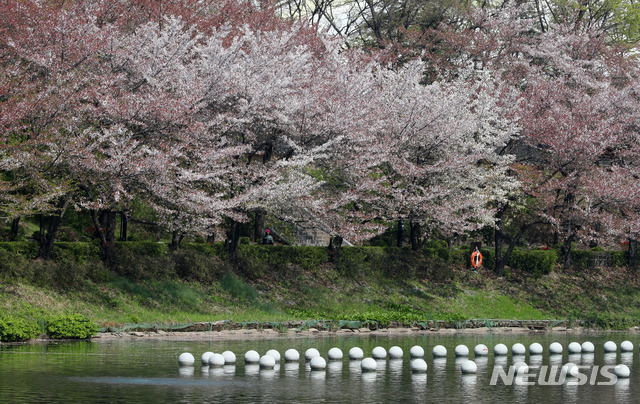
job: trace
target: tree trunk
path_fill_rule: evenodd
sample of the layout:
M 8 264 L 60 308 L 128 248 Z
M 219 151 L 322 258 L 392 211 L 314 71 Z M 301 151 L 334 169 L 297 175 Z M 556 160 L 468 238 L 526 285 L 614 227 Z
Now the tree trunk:
M 174 230 L 172 233 L 171 250 L 172 250 L 176 251 L 180 249 L 180 245 L 182 240 L 183 240 L 184 234 L 178 230 Z
M 253 242 L 260 242 L 265 233 L 265 211 L 262 209 L 260 209 L 255 212 L 254 232 L 253 236 L 254 238 Z
M 628 264 L 631 269 L 637 269 L 637 262 L 638 264 L 637 254 L 638 240 L 629 238 L 628 243 Z
M 420 247 L 420 245 L 421 225 L 417 222 L 412 222 L 414 221 L 410 222 L 410 236 L 411 246 L 413 251 L 417 251 Z
M 562 263 L 565 268 L 569 267 L 571 263 L 570 257 L 571 249 L 571 244 L 575 237 L 572 233 L 565 239 L 563 244 L 561 248 L 562 256 Z
M 11 241 L 15 241 L 18 235 L 19 229 L 19 225 L 21 217 L 19 215 L 18 217 L 13 219 L 11 223 L 11 228 L 9 236 L 9 240 Z
M 97 233 L 100 240 L 101 254 L 103 261 L 110 263 L 115 263 L 115 238 L 116 216 L 115 212 L 108 210 L 103 210 L 98 213 L 96 210 L 90 212 Z
M 403 244 L 404 232 L 404 222 L 403 220 L 399 220 L 398 222 L 397 239 L 397 247 L 401 248 Z
M 232 219 L 230 226 L 227 232 L 227 238 L 225 241 L 225 246 L 227 253 L 231 260 L 235 263 L 237 258 L 237 251 L 240 235 L 240 223 Z
M 494 271 L 497 276 L 504 276 L 504 269 L 506 261 L 502 255 L 502 249 L 504 241 L 503 224 L 502 218 L 503 218 L 505 210 L 501 209 L 496 212 L 496 223 L 497 225 L 494 234 L 494 244 L 495 254 L 494 267 Z
M 125 212 L 121 212 L 121 226 L 120 237 L 120 241 L 125 241 L 127 240 L 127 236 L 128 218 Z
M 68 207 L 72 199 L 73 194 L 69 193 L 65 199 L 60 199 L 58 214 L 54 216 L 50 216 L 48 222 L 47 230 L 45 235 L 45 223 L 44 216 L 40 215 L 40 229 L 39 252 L 38 257 L 46 260 L 50 260 L 53 245 L 57 231 L 60 225 Z
M 340 253 L 343 240 L 344 239 L 340 236 L 337 235 L 330 238 L 328 249 L 328 257 L 330 262 L 337 262 L 340 256 Z

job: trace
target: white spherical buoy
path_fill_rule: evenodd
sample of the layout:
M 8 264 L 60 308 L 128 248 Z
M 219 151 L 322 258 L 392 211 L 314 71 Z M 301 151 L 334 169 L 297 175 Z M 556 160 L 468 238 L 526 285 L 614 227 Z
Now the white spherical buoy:
M 254 350 L 250 350 L 245 353 L 244 358 L 245 363 L 251 364 L 255 364 L 259 363 L 260 357 L 259 353 Z
M 362 360 L 364 356 L 364 353 L 362 349 L 358 347 L 353 347 L 349 350 L 348 355 L 351 360 Z
M 506 356 L 508 353 L 508 347 L 504 344 L 500 343 L 494 346 L 494 355 L 497 356 Z
M 178 360 L 180 366 L 193 366 L 195 362 L 195 358 L 194 357 L 191 353 L 185 353 L 187 352 L 180 354 Z
M 474 352 L 475 356 L 487 356 L 489 351 L 488 350 L 487 346 L 483 344 L 479 344 L 474 347 Z
M 375 359 L 368 357 L 364 358 L 361 362 L 361 370 L 365 372 L 367 372 L 376 371 L 377 367 L 377 363 Z
M 529 350 L 530 354 L 533 355 L 541 355 L 543 352 L 543 348 L 541 344 L 535 342 L 531 344 L 530 343 Z
M 524 345 L 520 343 L 516 343 L 512 346 L 511 350 L 513 355 L 523 355 L 526 353 L 526 349 Z
M 411 361 L 410 368 L 413 373 L 423 373 L 427 371 L 428 366 L 425 360 L 420 358 L 418 358 Z
M 386 349 L 380 346 L 376 347 L 372 350 L 372 357 L 375 359 L 385 359 L 387 355 L 387 353 Z
M 236 355 L 231 351 L 226 351 L 222 352 L 222 354 L 223 358 L 224 356 L 225 364 L 235 364 L 236 362 Z
M 519 361 L 517 362 L 516 362 L 511 366 L 515 369 L 516 373 L 518 373 L 523 374 L 528 372 L 529 371 L 529 367 L 525 362 Z
M 469 354 L 469 350 L 467 346 L 465 345 L 457 345 L 454 350 L 455 356 L 468 356 Z
M 300 361 L 300 356 L 299 352 L 295 349 L 291 348 L 292 349 L 287 349 L 284 354 L 285 361 L 290 362 Z
M 560 343 L 556 342 L 554 342 L 550 344 L 549 349 L 550 354 L 561 354 L 563 351 L 563 347 Z
M 594 344 L 588 341 L 586 341 L 581 344 L 581 351 L 584 353 L 594 353 L 595 349 Z
M 323 370 L 326 368 L 327 364 L 326 365 L 326 360 L 320 356 L 316 356 L 310 359 L 310 366 L 311 370 Z
M 309 361 L 315 357 L 321 356 L 320 355 L 319 351 L 315 348 L 310 348 L 306 350 L 304 355 L 306 360 Z
M 624 364 L 619 364 L 614 367 L 613 372 L 618 378 L 628 378 L 630 375 L 630 370 L 628 366 Z
M 632 352 L 634 349 L 633 343 L 631 341 L 625 340 L 620 344 L 620 348 L 622 352 Z
M 571 362 L 568 362 L 568 363 L 562 366 L 561 370 L 565 375 L 575 377 L 579 374 L 579 367 L 575 364 Z
M 273 369 L 275 366 L 276 362 L 274 357 L 270 355 L 263 355 L 263 356 L 259 358 L 259 362 L 260 368 L 267 369 Z
M 213 367 L 221 367 L 225 365 L 225 360 L 223 356 L 223 355 L 214 353 L 209 357 L 208 364 Z
M 512 355 L 525 355 L 526 353 L 526 347 L 521 343 L 516 343 L 512 345 L 511 350 Z
M 435 345 L 432 351 L 433 357 L 439 358 L 440 357 L 446 357 L 447 353 L 447 348 L 442 345 Z M 467 356 L 468 354 L 468 348 L 463 345 L 461 346 L 467 349 Z M 458 349 L 458 347 L 455 348 Z M 463 356 L 465 355 L 460 355 Z
M 279 363 L 281 359 L 281 355 L 280 355 L 279 351 L 273 349 L 266 351 L 266 355 L 268 355 L 272 356 L 275 360 L 276 363 Z
M 608 341 L 604 343 L 604 351 L 607 352 L 616 352 L 617 350 L 617 346 L 615 342 L 611 341 Z
M 328 352 L 328 359 L 334 361 L 342 360 L 343 358 L 343 353 L 341 349 L 336 347 L 332 347 Z
M 418 345 L 411 347 L 410 351 L 409 353 L 411 358 L 420 358 L 424 357 L 425 353 L 423 348 L 420 346 L 416 346 Z
M 403 349 L 397 346 L 392 346 L 389 350 L 388 352 L 390 360 L 391 359 L 399 359 L 403 357 Z
M 213 352 L 208 351 L 204 353 L 203 353 L 201 357 L 201 361 L 202 365 L 208 366 L 209 364 L 209 359 L 212 354 L 213 356 Z
M 568 350 L 569 353 L 581 353 L 582 349 L 582 347 L 580 343 L 576 342 L 571 342 L 568 346 L 567 350 Z
M 470 360 L 466 360 L 461 363 L 460 368 L 462 373 L 465 374 L 475 374 L 477 371 L 477 366 L 475 362 Z

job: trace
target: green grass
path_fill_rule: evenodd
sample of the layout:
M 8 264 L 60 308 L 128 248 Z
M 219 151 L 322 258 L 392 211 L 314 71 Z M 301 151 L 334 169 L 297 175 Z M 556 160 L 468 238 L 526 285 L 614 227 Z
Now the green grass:
M 343 265 L 320 264 L 323 251 L 313 249 L 303 256 L 296 256 L 297 249 L 260 249 L 252 252 L 246 247 L 244 254 L 253 261 L 243 263 L 235 272 L 220 259 L 195 250 L 180 256 L 181 270 L 191 277 L 181 278 L 169 268 L 155 268 L 156 256 L 146 256 L 127 270 L 137 269 L 134 277 L 126 277 L 122 271 L 109 270 L 90 257 L 83 261 L 75 261 L 68 257 L 59 262 L 44 263 L 40 261 L 10 260 L 0 285 L 0 310 L 7 315 L 35 318 L 74 312 L 94 319 L 103 325 L 188 323 L 227 320 L 238 322 L 272 322 L 300 320 L 350 320 L 362 322 L 372 321 L 384 325 L 391 322 L 416 323 L 432 320 L 461 322 L 470 319 L 588 319 L 597 327 L 622 328 L 637 324 L 640 317 L 640 280 L 635 274 L 623 268 L 559 270 L 540 275 L 512 269 L 510 278 L 498 278 L 485 268 L 477 272 L 435 261 L 433 257 L 416 255 L 410 251 L 377 249 L 370 251 L 352 250 L 344 261 L 360 263 L 347 271 Z M 173 258 L 168 251 L 163 253 L 162 262 L 170 266 Z M 277 260 L 269 256 L 270 251 L 279 256 Z M 7 252 L 13 258 L 19 253 Z

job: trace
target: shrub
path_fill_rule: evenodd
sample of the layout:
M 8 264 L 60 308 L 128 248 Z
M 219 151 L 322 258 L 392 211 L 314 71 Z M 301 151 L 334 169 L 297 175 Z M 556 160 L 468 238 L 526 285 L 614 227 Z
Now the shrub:
M 92 320 L 80 314 L 61 314 L 63 315 L 53 316 L 47 320 L 46 329 L 48 336 L 52 338 L 67 338 L 86 339 L 96 335 L 99 329 L 98 325 Z
M 0 341 L 8 342 L 23 341 L 35 338 L 40 335 L 40 329 L 37 322 L 10 316 L 0 317 Z
M 169 249 L 168 244 L 164 243 L 146 242 L 118 242 L 115 246 L 115 271 L 124 276 L 137 280 L 146 279 L 165 279 L 175 277 L 174 263 L 172 257 L 169 253 Z
M 290 265 L 296 265 L 305 269 L 310 270 L 318 268 L 327 261 L 327 248 L 319 247 L 284 246 L 266 245 L 244 245 L 240 244 L 238 248 L 239 265 L 243 272 L 249 276 L 258 277 L 268 273 L 274 273 L 285 276 Z
M 224 242 L 218 242 L 210 244 L 206 243 L 196 243 L 198 242 L 190 243 L 186 243 L 182 242 L 181 249 L 187 251 L 195 251 L 220 258 L 224 258 L 225 253 L 224 248 Z
M 554 268 L 558 257 L 555 251 L 547 250 L 526 250 L 514 249 L 509 259 L 508 264 L 510 267 L 530 273 L 537 277 L 550 273 Z
M 33 242 L 23 241 L 25 242 L 17 242 L 0 242 L 0 250 L 2 250 L 22 255 L 26 258 L 36 258 L 38 254 L 38 244 Z
M 193 281 L 210 283 L 217 274 L 226 266 L 217 256 L 213 255 L 204 254 L 194 250 L 181 249 L 176 251 L 172 254 L 175 265 L 175 270 L 179 278 L 186 280 L 193 280 Z
M 483 267 L 492 270 L 495 268 L 495 249 L 493 248 L 481 248 L 481 253 L 483 257 Z
M 98 244 L 86 242 L 55 242 L 52 251 L 52 260 L 63 260 L 65 259 L 83 263 L 93 257 L 97 257 L 99 253 L 99 249 Z

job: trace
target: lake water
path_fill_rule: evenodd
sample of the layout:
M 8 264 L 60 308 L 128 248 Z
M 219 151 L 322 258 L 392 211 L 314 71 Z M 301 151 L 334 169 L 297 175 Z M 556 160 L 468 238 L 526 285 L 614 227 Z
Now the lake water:
M 0 403 L 63 402 L 111 402 L 115 403 L 142 402 L 200 403 L 239 402 L 294 402 L 298 403 L 339 402 L 388 403 L 392 402 L 511 403 L 546 403 L 551 402 L 574 403 L 634 403 L 640 401 L 640 361 L 637 345 L 640 341 L 640 333 L 519 333 L 470 335 L 466 334 L 447 335 L 422 333 L 405 336 L 337 336 L 302 338 L 283 337 L 268 340 L 224 341 L 165 341 L 153 340 L 46 343 L 19 345 L 0 345 Z M 541 342 L 546 352 L 540 357 L 523 357 L 530 366 L 563 364 L 569 361 L 585 366 L 581 370 L 589 379 L 585 385 L 576 385 L 569 378 L 562 385 L 544 386 L 537 383 L 539 368 L 531 369 L 533 385 L 505 385 L 500 379 L 496 385 L 490 384 L 495 364 L 503 365 L 506 372 L 514 360 L 511 353 L 505 358 L 493 357 L 493 346 L 504 342 L 509 348 L 517 341 L 528 347 L 531 342 Z M 404 350 L 404 359 L 378 361 L 378 371 L 371 373 L 362 373 L 358 362 L 350 362 L 346 353 L 351 347 L 360 346 L 368 357 L 376 345 L 388 349 L 396 344 Z M 242 357 L 247 350 L 254 349 L 263 354 L 269 349 L 278 349 L 282 355 L 287 348 L 297 348 L 303 359 L 298 363 L 282 363 L 274 370 L 261 370 L 256 366 L 245 366 Z M 473 349 L 479 343 L 487 345 L 490 352 L 487 358 L 477 360 L 478 372 L 474 375 L 462 375 L 453 352 L 456 345 L 465 343 L 471 351 L 469 358 L 474 360 Z M 325 358 L 329 349 L 335 345 L 343 350 L 346 359 L 335 363 L 329 362 L 326 371 L 311 371 L 304 361 L 304 350 L 316 347 Z M 217 369 L 200 366 L 200 355 L 207 351 L 219 352 L 232 350 L 238 358 L 237 365 Z M 605 365 L 614 365 L 621 363 L 628 365 L 632 376 L 628 379 L 619 379 L 614 385 L 600 385 L 609 380 L 597 372 L 592 379 L 592 370 Z M 410 370 L 409 350 L 415 344 L 426 349 L 427 374 L 413 374 Z M 608 339 L 619 343 L 628 339 L 636 345 L 633 353 L 604 354 L 603 345 Z M 583 342 L 589 340 L 597 347 L 594 355 L 568 355 L 567 346 L 570 341 Z M 181 352 L 191 352 L 197 361 L 193 367 L 178 367 L 177 359 Z M 555 340 L 565 347 L 561 358 L 550 358 L 547 348 Z M 431 351 L 439 343 L 449 350 L 446 359 L 433 359 Z

